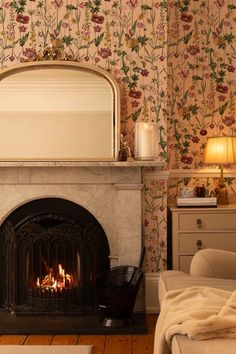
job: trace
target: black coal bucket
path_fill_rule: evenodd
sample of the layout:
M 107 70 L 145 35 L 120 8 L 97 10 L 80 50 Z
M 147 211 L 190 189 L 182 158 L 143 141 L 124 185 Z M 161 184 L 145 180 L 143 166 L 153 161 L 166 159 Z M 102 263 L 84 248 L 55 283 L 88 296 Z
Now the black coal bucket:
M 97 296 L 99 305 L 103 310 L 106 316 L 117 318 L 128 317 L 132 315 L 133 310 L 136 298 L 139 288 L 141 282 L 143 277 L 143 273 L 142 269 L 130 266 L 119 266 L 112 269 L 106 273 L 97 278 Z
M 119 266 L 111 269 L 97 278 L 96 283 L 98 306 L 101 308 L 105 318 L 103 321 L 104 325 L 121 327 L 127 325 L 133 324 L 132 315 L 138 291 L 144 275 L 141 267 L 127 266 Z

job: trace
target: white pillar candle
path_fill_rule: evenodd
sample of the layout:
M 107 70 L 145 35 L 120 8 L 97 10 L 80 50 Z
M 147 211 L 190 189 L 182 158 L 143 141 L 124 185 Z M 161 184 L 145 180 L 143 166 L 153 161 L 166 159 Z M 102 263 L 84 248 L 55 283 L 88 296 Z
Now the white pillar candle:
M 157 156 L 157 127 L 156 123 L 144 122 L 140 122 L 142 123 L 136 123 L 135 128 L 135 157 L 136 159 L 147 160 L 154 160 Z

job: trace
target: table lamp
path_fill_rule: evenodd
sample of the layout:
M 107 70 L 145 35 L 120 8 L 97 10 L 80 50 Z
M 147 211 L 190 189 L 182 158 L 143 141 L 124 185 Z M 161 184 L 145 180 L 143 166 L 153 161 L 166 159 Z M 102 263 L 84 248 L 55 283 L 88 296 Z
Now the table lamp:
M 224 136 L 220 137 L 212 137 L 207 139 L 207 142 L 205 154 L 205 158 L 204 162 L 207 164 L 218 164 L 220 167 L 220 176 L 218 186 L 215 190 L 216 195 L 217 199 L 217 204 L 222 205 L 229 204 L 228 197 L 228 192 L 224 182 L 223 171 L 223 164 L 229 164 L 236 163 L 236 136 Z

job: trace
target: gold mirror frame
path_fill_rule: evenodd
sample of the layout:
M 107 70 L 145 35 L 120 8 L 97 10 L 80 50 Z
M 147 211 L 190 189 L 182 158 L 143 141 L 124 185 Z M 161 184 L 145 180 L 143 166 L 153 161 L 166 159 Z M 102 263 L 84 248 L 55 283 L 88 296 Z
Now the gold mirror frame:
M 70 61 L 64 58 L 61 60 L 50 60 L 57 56 L 49 55 L 45 58 L 47 59 L 41 57 L 35 58 L 36 61 L 22 63 L 16 66 L 11 67 L 0 72 L 0 85 L 3 80 L 10 76 L 20 73 L 31 71 L 44 69 L 63 70 L 72 70 L 90 73 L 105 79 L 110 87 L 112 94 L 112 125 L 113 129 L 112 134 L 112 151 L 111 156 L 107 157 L 99 156 L 94 157 L 89 155 L 86 159 L 79 156 L 75 158 L 63 158 L 51 156 L 43 156 L 39 158 L 32 156 L 24 158 L 24 156 L 15 158 L 13 157 L 6 157 L 0 155 L 0 161 L 82 161 L 111 161 L 118 160 L 118 153 L 120 146 L 120 94 L 118 85 L 112 76 L 101 68 L 77 62 Z M 48 49 L 46 53 L 48 54 Z

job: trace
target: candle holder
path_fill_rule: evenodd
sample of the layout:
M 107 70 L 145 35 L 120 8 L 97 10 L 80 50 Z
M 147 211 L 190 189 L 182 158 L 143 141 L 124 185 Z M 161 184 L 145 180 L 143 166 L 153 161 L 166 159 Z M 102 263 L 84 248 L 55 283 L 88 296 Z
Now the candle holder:
M 135 158 L 138 160 L 155 160 L 157 157 L 157 148 L 158 144 L 157 137 L 158 139 L 157 130 L 157 123 L 149 122 L 140 122 L 135 124 Z

